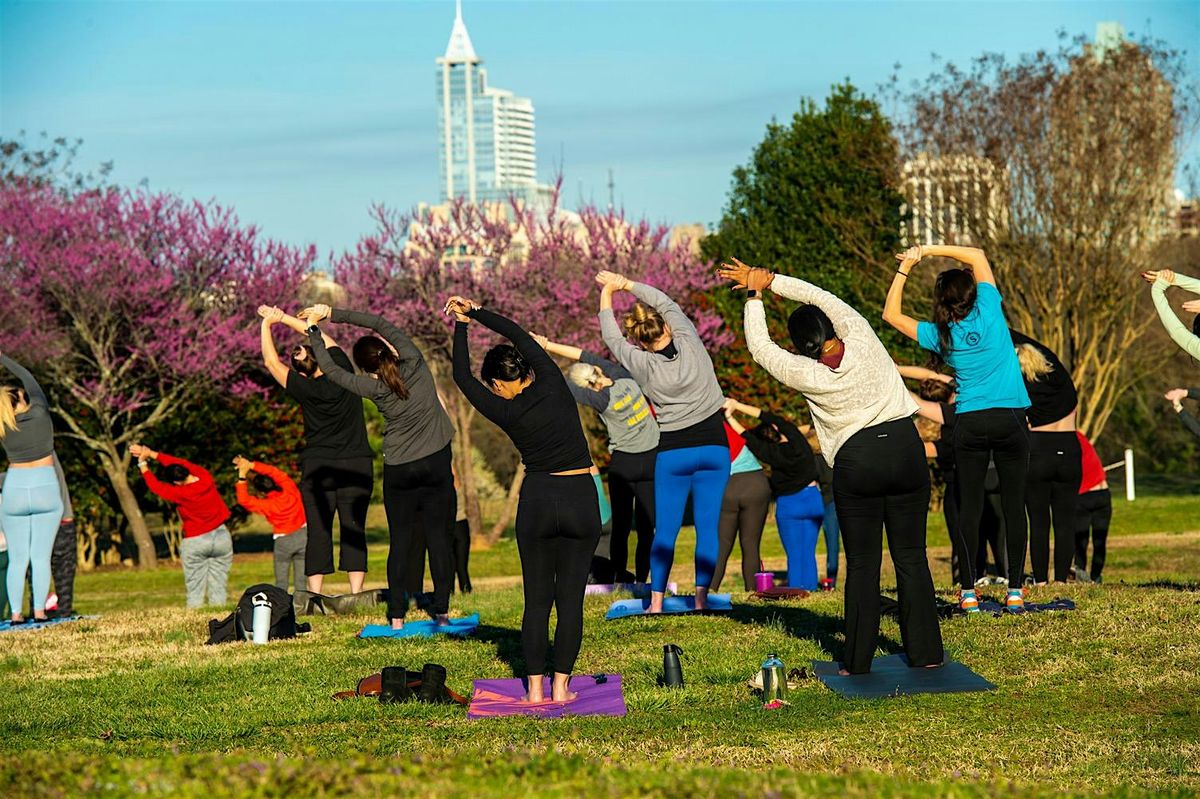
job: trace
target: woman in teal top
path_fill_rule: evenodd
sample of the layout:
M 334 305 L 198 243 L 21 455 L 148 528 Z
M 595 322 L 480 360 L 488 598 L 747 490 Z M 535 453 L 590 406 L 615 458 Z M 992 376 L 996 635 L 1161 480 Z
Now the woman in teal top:
M 1002 302 L 990 264 L 982 250 L 966 246 L 916 246 L 897 256 L 900 263 L 885 302 L 884 320 L 955 369 L 958 390 L 956 423 L 953 444 L 960 491 L 960 535 L 954 545 L 960 547 L 959 561 L 970 564 L 977 549 L 989 459 L 995 462 L 1000 481 L 1001 500 L 1007 524 L 1007 544 L 1010 584 L 1005 606 L 1013 613 L 1024 609 L 1021 584 L 1027 540 L 1025 501 L 1030 442 L 1025 410 L 1031 405 L 1003 313 Z M 904 285 L 911 269 L 926 256 L 948 256 L 968 266 L 943 271 L 935 282 L 933 322 L 917 320 L 901 312 Z M 961 605 L 967 612 L 978 612 L 973 576 L 962 580 Z

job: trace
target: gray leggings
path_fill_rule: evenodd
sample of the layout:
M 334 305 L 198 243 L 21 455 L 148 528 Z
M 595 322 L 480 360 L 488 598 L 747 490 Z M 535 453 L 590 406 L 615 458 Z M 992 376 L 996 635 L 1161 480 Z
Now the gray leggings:
M 744 590 L 754 591 L 754 576 L 760 566 L 760 546 L 771 497 L 771 489 L 765 473 L 761 470 L 732 474 L 725 488 L 718 527 L 719 551 L 711 588 L 715 592 L 720 586 L 735 538 L 740 541 Z
M 307 543 L 307 526 L 303 526 L 294 532 L 274 539 L 273 546 L 275 585 L 284 591 L 288 591 L 289 569 L 292 571 L 294 590 L 305 589 L 305 555 Z
M 207 590 L 207 605 L 224 605 L 227 601 L 227 582 L 233 556 L 231 534 L 224 524 L 212 531 L 202 535 L 184 538 L 180 545 L 180 554 L 187 593 L 187 608 L 198 608 L 204 606 Z

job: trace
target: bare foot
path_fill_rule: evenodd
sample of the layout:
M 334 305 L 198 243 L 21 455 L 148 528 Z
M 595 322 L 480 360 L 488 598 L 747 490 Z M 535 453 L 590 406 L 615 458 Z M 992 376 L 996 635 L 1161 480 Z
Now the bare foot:
M 391 623 L 391 630 L 400 630 L 404 628 L 405 619 L 401 618 L 390 619 Z
M 839 676 L 851 676 L 849 671 L 844 668 L 839 668 L 838 672 L 837 672 Z
M 665 596 L 664 592 L 651 591 L 651 598 L 647 613 L 658 614 L 663 612 L 663 604 Z
M 697 586 L 695 594 L 694 606 L 696 610 L 703 610 L 707 609 L 707 599 L 709 588 Z
M 521 701 L 525 703 L 534 704 L 545 702 L 543 679 L 542 675 L 530 675 L 527 679 L 527 693 L 523 696 Z
M 436 617 L 436 622 L 437 626 L 441 627 L 445 627 L 450 625 L 450 620 L 448 614 L 438 614 Z
M 577 693 L 569 690 L 570 675 L 559 673 L 555 673 L 553 680 L 552 691 L 552 701 L 557 702 L 568 702 L 577 698 Z

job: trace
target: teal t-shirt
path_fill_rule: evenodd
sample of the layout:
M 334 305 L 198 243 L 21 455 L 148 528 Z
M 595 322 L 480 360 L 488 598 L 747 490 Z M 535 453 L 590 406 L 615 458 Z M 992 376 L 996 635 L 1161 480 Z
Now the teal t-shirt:
M 974 306 L 966 318 L 950 325 L 951 351 L 941 353 L 936 324 L 925 321 L 918 323 L 917 340 L 922 348 L 938 353 L 954 369 L 957 388 L 957 413 L 962 413 L 997 408 L 1029 408 L 1030 402 L 1003 312 L 1001 295 L 995 286 L 989 283 L 980 283 L 977 287 L 977 298 Z
M 612 510 L 610 502 L 607 497 L 602 480 L 599 474 L 593 474 L 592 477 L 596 486 L 600 516 L 602 525 L 606 524 L 611 520 L 612 514 Z
M 731 463 L 731 475 L 763 470 L 761 464 L 751 452 L 749 447 L 743 447 L 741 451 L 738 455 Z

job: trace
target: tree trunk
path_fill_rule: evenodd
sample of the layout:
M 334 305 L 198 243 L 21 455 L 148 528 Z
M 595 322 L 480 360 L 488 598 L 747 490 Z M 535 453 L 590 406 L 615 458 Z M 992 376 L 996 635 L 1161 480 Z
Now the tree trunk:
M 140 509 L 128 478 L 127 459 L 121 457 L 114 447 L 109 451 L 100 451 L 101 465 L 113 488 L 123 513 L 128 521 L 133 536 L 138 548 L 138 564 L 140 568 L 147 569 L 156 568 L 158 564 L 155 546 L 145 519 Z
M 456 430 L 453 455 L 455 466 L 466 507 L 467 520 L 472 540 L 484 541 L 482 516 L 474 470 L 471 430 L 475 410 L 460 398 L 453 402 L 451 410 Z
M 519 501 L 521 488 L 525 477 L 525 467 L 520 466 L 514 476 L 504 505 L 500 515 L 488 533 L 486 540 L 489 545 L 495 544 L 499 540 L 515 513 Z

